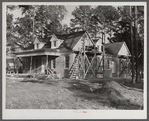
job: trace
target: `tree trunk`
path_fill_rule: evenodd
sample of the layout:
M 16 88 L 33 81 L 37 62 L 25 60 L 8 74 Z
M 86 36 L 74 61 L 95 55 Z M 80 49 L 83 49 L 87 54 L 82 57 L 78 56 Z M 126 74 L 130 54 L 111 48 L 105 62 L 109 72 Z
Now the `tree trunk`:
M 132 55 L 131 57 L 132 61 L 132 83 L 134 84 L 135 83 L 134 74 L 134 47 L 133 43 L 134 45 L 133 40 L 133 31 L 132 24 L 132 20 L 130 21 L 131 31 L 131 49 L 132 53 L 131 51 Z M 131 6 L 130 7 L 130 15 L 132 18 L 132 13 Z
M 136 47 L 136 81 L 140 80 L 139 79 L 139 73 L 140 75 L 139 71 L 139 67 L 138 54 L 138 34 L 137 36 L 138 32 L 138 30 L 137 32 L 138 28 L 137 25 L 138 27 L 137 16 L 137 6 L 135 6 L 135 25 L 134 23 L 135 27 L 135 39 L 136 43 L 135 41 Z

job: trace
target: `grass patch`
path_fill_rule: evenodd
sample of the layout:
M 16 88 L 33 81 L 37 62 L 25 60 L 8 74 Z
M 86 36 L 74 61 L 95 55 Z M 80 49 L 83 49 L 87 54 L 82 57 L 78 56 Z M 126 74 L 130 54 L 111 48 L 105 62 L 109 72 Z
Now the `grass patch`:
M 30 79 L 18 80 L 20 79 L 15 80 L 10 78 L 6 80 L 6 109 L 90 109 L 109 110 L 124 109 L 124 106 L 117 106 L 112 103 L 106 93 L 99 93 L 100 89 L 93 92 L 90 91 L 89 86 L 82 84 L 80 80 L 56 79 L 51 79 L 47 80 L 43 79 L 42 80 L 38 79 Z M 128 109 L 136 109 L 136 106 L 132 106 L 130 105 L 129 104 Z M 96 81 L 92 82 L 93 83 Z

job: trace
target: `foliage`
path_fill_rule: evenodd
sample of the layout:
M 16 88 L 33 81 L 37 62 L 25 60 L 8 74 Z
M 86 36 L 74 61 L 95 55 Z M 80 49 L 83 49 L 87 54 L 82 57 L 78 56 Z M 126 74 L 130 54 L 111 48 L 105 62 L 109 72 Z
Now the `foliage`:
M 92 16 L 92 10 L 91 6 L 78 6 L 80 7 L 76 7 L 76 8 L 72 13 L 72 14 L 74 17 L 74 19 L 71 19 L 71 27 L 78 27 L 78 29 L 80 29 L 84 30 L 84 31 L 89 29 L 90 19 L 91 14 Z
M 59 6 L 57 5 L 53 6 L 55 5 L 52 5 L 48 6 L 40 6 L 38 10 L 36 12 L 35 21 L 39 22 L 38 23 L 38 27 L 37 27 L 40 32 L 39 34 L 36 30 L 36 33 L 40 36 L 42 36 L 43 33 L 46 38 L 50 36 L 51 34 L 55 33 L 59 33 L 62 29 L 61 21 L 63 20 L 66 13 L 66 8 L 64 6 L 60 5 Z
M 142 6 L 137 6 L 137 26 L 138 30 L 136 34 L 135 32 L 136 28 L 134 24 L 135 19 L 135 15 L 134 6 L 132 6 L 132 16 L 130 16 L 130 6 L 122 6 L 124 7 L 119 7 L 119 13 L 120 11 L 121 18 L 117 24 L 117 31 L 113 31 L 116 33 L 114 33 L 114 37 L 110 38 L 111 42 L 114 42 L 125 41 L 131 53 L 132 53 L 132 47 L 131 34 L 133 34 L 133 40 L 134 54 L 136 54 L 137 50 L 138 52 L 138 61 L 139 65 L 137 65 L 137 68 L 139 68 L 139 70 L 143 72 L 143 66 L 144 58 L 143 60 L 144 54 L 144 7 Z M 138 43 L 138 49 L 136 46 L 136 42 L 137 42 L 135 38 L 135 34 L 137 35 Z M 132 23 L 133 33 L 131 33 L 130 26 Z M 134 62 L 135 60 L 134 64 L 137 60 L 135 59 Z M 136 58 L 136 55 L 134 55 L 135 56 Z
M 93 34 L 94 37 L 98 36 L 96 35 L 102 32 L 104 28 L 104 31 L 108 32 L 108 30 L 111 30 L 111 27 L 105 25 L 112 25 L 114 21 L 118 20 L 119 16 L 119 14 L 115 7 L 109 6 L 98 6 L 95 8 L 91 8 L 91 6 L 79 6 L 79 7 L 75 9 L 72 13 L 72 14 L 74 17 L 74 19 L 71 19 L 71 27 L 74 29 L 80 30 L 84 30 L 88 31 L 88 32 Z
M 11 24 L 8 27 L 12 24 L 14 26 L 9 28 L 13 28 L 13 31 L 11 31 L 13 40 L 14 43 L 25 49 L 26 48 L 32 44 L 34 40 L 34 36 L 37 36 L 41 38 L 48 38 L 51 34 L 60 32 L 62 28 L 61 21 L 64 17 L 66 12 L 66 8 L 64 6 L 58 5 L 53 5 L 42 6 L 44 5 L 39 6 L 35 5 L 36 6 L 30 5 L 18 5 L 20 6 L 15 6 L 15 8 L 20 9 L 22 12 L 23 17 L 19 18 L 17 18 L 17 20 L 14 24 L 11 20 L 10 17 L 11 17 L 8 12 L 8 16 L 11 22 L 7 22 L 9 24 Z M 7 30 L 8 32 L 8 29 Z
M 116 31 L 114 31 L 114 37 L 111 38 L 111 42 L 125 41 L 131 51 L 131 37 L 130 24 L 132 24 L 133 30 L 134 31 L 135 28 L 134 25 L 134 19 L 135 15 L 134 17 L 134 7 L 132 7 L 132 16 L 130 16 L 130 6 L 122 6 L 124 7 L 119 7 L 118 9 L 120 13 L 121 17 L 119 20 L 116 25 L 117 27 Z M 138 18 L 137 16 L 138 26 L 138 30 L 139 30 L 137 34 L 138 35 L 139 45 L 139 53 L 142 53 L 143 49 L 144 41 L 144 18 L 143 20 L 144 16 L 144 11 L 142 7 L 143 6 L 139 6 L 137 7 L 138 13 Z M 134 32 L 133 33 L 134 42 L 135 42 L 134 33 Z M 134 43 L 134 48 L 135 48 L 135 44 Z

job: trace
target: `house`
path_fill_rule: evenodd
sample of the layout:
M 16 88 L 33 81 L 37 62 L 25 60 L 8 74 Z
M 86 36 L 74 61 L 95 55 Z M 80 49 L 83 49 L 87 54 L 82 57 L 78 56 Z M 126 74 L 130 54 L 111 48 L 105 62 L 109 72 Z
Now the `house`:
M 102 60 L 101 65 L 99 70 L 99 74 L 101 74 L 102 73 L 104 77 L 126 77 L 130 76 L 131 72 L 130 73 L 131 64 L 130 60 L 131 54 L 125 42 L 121 42 L 111 43 L 102 44 L 102 40 L 100 38 L 99 40 L 95 42 L 95 46 L 99 48 L 100 49 L 104 50 L 103 55 L 98 56 L 98 57 L 103 59 L 103 62 Z M 104 59 L 103 57 L 104 55 Z M 103 63 L 104 61 L 104 65 Z
M 47 43 L 42 42 L 40 39 L 36 38 L 35 37 L 34 47 L 33 49 L 27 50 L 23 50 L 19 52 L 16 52 L 16 57 L 20 57 L 23 58 L 23 73 L 39 73 L 43 74 L 46 73 L 46 68 L 48 68 L 57 74 L 61 76 L 60 77 L 68 78 L 69 76 L 69 70 L 71 67 L 73 63 L 74 59 L 76 55 L 76 52 L 81 50 L 82 46 L 82 40 L 85 40 L 85 46 L 93 46 L 94 44 L 94 43 L 89 36 L 87 32 L 83 31 L 82 32 L 78 32 L 70 34 L 62 35 L 58 35 L 56 34 L 51 36 L 53 37 L 49 40 L 47 40 Z
M 42 39 L 36 37 L 34 43 L 34 48 L 29 50 L 25 50 L 18 52 L 16 52 L 16 56 L 19 57 L 23 58 L 23 73 L 34 73 L 43 74 L 47 73 L 47 70 L 51 70 L 49 71 L 56 74 L 61 78 L 70 78 L 74 79 L 79 78 L 87 78 L 91 73 L 95 76 L 102 73 L 106 77 L 119 76 L 120 72 L 119 68 L 120 64 L 120 60 L 119 57 L 122 56 L 130 56 L 130 53 L 125 43 L 119 43 L 103 44 L 100 42 L 94 43 L 94 42 L 90 37 L 88 33 L 84 31 L 79 31 L 81 32 L 77 32 L 69 34 L 65 34 L 61 35 L 55 34 L 48 40 L 46 40 L 46 43 L 42 41 Z M 105 47 L 105 51 L 103 51 L 104 49 Z M 103 57 L 104 54 L 104 59 Z

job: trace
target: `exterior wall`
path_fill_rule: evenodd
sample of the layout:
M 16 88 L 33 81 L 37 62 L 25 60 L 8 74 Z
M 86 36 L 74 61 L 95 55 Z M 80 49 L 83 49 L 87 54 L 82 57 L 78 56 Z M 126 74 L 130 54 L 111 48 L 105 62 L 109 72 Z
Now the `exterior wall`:
M 44 42 L 40 42 L 38 38 L 36 36 L 34 43 L 34 49 L 40 49 L 46 44 Z M 38 43 L 38 48 L 37 46 Z
M 120 65 L 120 61 L 118 57 L 112 57 L 114 56 L 109 57 L 105 56 L 104 61 L 104 76 L 107 77 L 118 77 L 120 72 L 120 67 L 121 69 Z M 103 68 L 102 63 L 103 65 L 103 61 L 102 60 L 101 67 L 99 67 L 99 69 L 97 73 L 97 75 L 99 78 L 103 77 L 103 69 L 102 71 Z M 115 68 L 116 70 L 115 71 L 117 72 L 113 73 L 112 70 L 114 68 L 112 64 L 112 61 L 115 62 Z M 107 61 L 110 60 L 110 69 L 108 69 L 108 66 Z M 99 61 L 101 58 L 102 56 L 101 55 L 97 57 L 100 58 Z
M 51 41 L 51 48 L 54 49 L 59 47 L 63 41 L 64 40 L 56 39 L 58 38 L 54 35 L 52 35 L 52 37 L 50 41 Z M 54 41 L 56 41 L 56 46 L 54 46 Z
M 46 44 L 42 43 L 36 43 L 34 45 L 34 49 L 39 49 L 40 49 Z M 37 48 L 37 44 L 38 44 L 38 48 Z
M 72 54 L 68 55 L 65 55 L 57 57 L 55 56 L 48 56 L 48 68 L 50 69 L 57 74 L 59 74 L 61 78 L 62 77 L 67 78 L 69 77 L 69 70 L 71 67 L 74 61 L 75 55 L 76 54 Z M 33 56 L 32 59 L 32 73 L 45 73 L 46 65 L 46 57 L 45 55 L 43 56 Z M 23 60 L 23 73 L 30 73 L 30 63 L 31 57 L 24 57 Z M 66 68 L 65 61 L 65 57 L 68 56 L 69 56 L 69 68 Z M 55 69 L 53 65 L 53 61 L 55 58 Z
M 54 49 L 59 47 L 63 41 L 64 40 L 57 39 L 51 42 L 51 48 Z M 54 46 L 54 41 L 56 41 L 56 46 Z
M 111 66 L 112 58 L 110 56 L 106 55 L 104 61 L 104 77 L 112 77 L 112 70 Z M 110 64 L 108 69 L 108 61 L 108 59 L 110 63 L 109 64 Z
M 58 74 L 61 74 L 59 75 L 63 78 L 68 78 L 69 76 L 69 70 L 71 67 L 74 61 L 75 55 L 76 54 L 70 54 L 70 55 L 66 55 L 62 56 L 56 58 L 56 67 L 54 70 L 53 65 L 53 61 L 50 62 L 52 62 L 51 65 L 53 70 Z M 69 68 L 66 68 L 65 62 L 66 60 L 65 61 L 66 57 L 67 56 L 69 56 Z
M 70 69 L 72 66 L 73 65 L 76 54 L 74 53 L 72 54 L 70 54 L 69 57 L 69 68 L 65 68 L 66 66 L 65 63 L 66 59 L 65 61 L 66 58 L 64 58 L 64 66 L 65 70 L 64 68 L 64 78 L 69 78 L 69 73 Z
M 118 57 L 112 57 L 112 61 L 114 61 L 116 65 L 115 64 L 116 68 L 116 73 L 112 73 L 112 77 L 118 77 L 120 72 L 120 68 L 119 59 Z
M 64 75 L 64 56 L 60 56 L 60 57 L 55 58 L 55 65 L 56 63 L 55 67 L 56 66 L 54 69 L 53 65 L 53 61 L 54 57 L 51 62 L 52 62 L 51 65 L 52 69 L 57 73 L 55 74 L 60 74 L 60 77 L 63 77 Z
M 73 49 L 75 51 L 79 51 L 82 47 L 83 40 L 82 42 L 81 40 L 85 39 L 85 46 L 93 46 L 93 44 L 87 34 L 84 34 L 80 40 L 78 42 Z
M 131 55 L 129 50 L 125 42 L 124 42 L 118 54 L 119 55 L 130 56 Z

